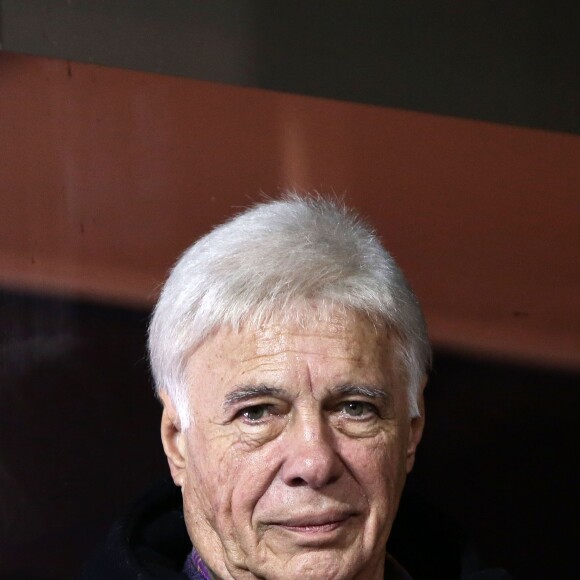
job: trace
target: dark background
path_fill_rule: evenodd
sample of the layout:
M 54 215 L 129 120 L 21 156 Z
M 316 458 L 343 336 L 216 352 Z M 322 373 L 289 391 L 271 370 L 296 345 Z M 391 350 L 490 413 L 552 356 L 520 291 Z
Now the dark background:
M 0 578 L 68 578 L 80 565 L 117 516 L 158 477 L 168 473 L 159 438 L 160 407 L 153 395 L 144 348 L 148 311 L 102 306 L 75 301 L 3 292 L 0 296 L 1 345 L 0 358 L 0 498 Z M 580 476 L 577 446 L 579 431 L 577 415 L 580 404 L 579 374 L 502 364 L 436 351 L 434 370 L 426 393 L 427 426 L 415 469 L 407 485 L 473 537 L 489 564 L 501 565 L 521 579 L 576 578 L 579 497 L 576 484 Z

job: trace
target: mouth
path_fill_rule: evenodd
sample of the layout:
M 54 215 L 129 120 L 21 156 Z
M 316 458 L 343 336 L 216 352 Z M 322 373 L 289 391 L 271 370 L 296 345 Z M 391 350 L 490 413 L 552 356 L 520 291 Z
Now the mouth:
M 339 520 L 320 524 L 298 525 L 288 525 L 280 524 L 279 527 L 288 531 L 293 532 L 301 533 L 314 534 L 334 531 L 340 527 L 346 520 Z
M 291 532 L 310 535 L 323 534 L 337 530 L 346 524 L 356 514 L 350 513 L 329 513 L 327 514 L 315 514 L 306 516 L 296 517 L 281 521 L 273 522 L 273 525 L 281 529 Z

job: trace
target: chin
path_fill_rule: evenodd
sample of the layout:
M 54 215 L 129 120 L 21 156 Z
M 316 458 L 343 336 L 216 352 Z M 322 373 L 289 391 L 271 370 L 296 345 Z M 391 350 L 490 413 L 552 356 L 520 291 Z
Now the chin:
M 341 580 L 352 579 L 360 574 L 360 563 L 356 561 L 355 555 L 350 555 L 334 550 L 309 550 L 304 552 L 291 555 L 286 562 L 275 566 L 268 566 L 267 569 L 257 571 L 259 575 L 274 580 L 320 580 L 324 579 Z

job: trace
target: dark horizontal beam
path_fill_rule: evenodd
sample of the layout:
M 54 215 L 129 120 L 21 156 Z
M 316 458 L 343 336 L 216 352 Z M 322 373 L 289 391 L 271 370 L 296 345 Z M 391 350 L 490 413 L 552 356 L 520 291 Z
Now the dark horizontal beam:
M 523 2 L 514 0 L 405 2 L 381 0 L 317 2 L 312 0 L 287 2 L 250 0 L 205 2 L 190 0 L 1 0 L 1 41 L 4 50 L 94 63 L 118 67 L 370 104 L 575 133 L 580 132 L 580 56 L 578 2 Z

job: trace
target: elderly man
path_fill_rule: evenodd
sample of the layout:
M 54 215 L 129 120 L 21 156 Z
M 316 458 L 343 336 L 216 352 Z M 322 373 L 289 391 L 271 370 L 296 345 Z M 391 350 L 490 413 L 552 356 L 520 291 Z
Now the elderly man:
M 186 251 L 172 270 L 153 314 L 148 343 L 157 393 L 163 405 L 161 436 L 173 480 L 181 491 L 183 511 L 164 500 L 146 500 L 147 509 L 121 524 L 113 534 L 126 547 L 115 553 L 115 566 L 102 560 L 89 576 L 129 578 L 344 579 L 401 579 L 410 577 L 385 549 L 408 472 L 412 469 L 424 426 L 423 395 L 431 353 L 421 309 L 399 268 L 372 231 L 341 205 L 321 198 L 290 197 L 257 205 L 209 233 Z M 190 542 L 169 539 L 183 518 Z

